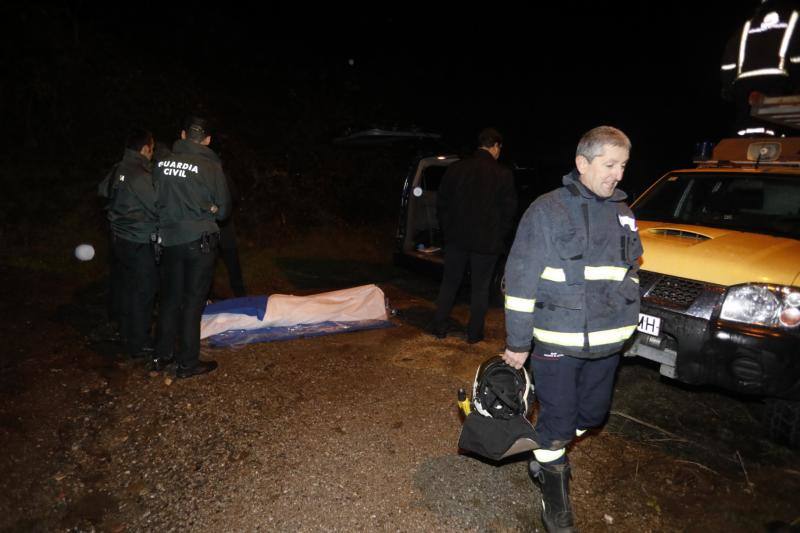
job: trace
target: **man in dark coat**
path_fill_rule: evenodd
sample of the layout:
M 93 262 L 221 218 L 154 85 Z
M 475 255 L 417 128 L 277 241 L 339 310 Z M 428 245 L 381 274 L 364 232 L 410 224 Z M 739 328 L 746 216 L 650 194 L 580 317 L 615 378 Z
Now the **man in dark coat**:
M 438 338 L 445 338 L 447 321 L 467 266 L 471 268 L 471 297 L 470 316 L 467 331 L 467 343 L 474 344 L 484 339 L 484 321 L 489 302 L 489 289 L 494 268 L 499 256 L 505 249 L 505 239 L 512 225 L 517 203 L 512 171 L 497 162 L 503 142 L 501 134 L 493 128 L 485 128 L 479 135 L 478 148 L 472 156 L 450 166 L 444 176 L 437 197 L 437 211 L 445 245 L 444 273 L 431 332 Z
M 226 174 L 228 188 L 231 194 L 232 202 L 232 209 L 231 216 L 224 220 L 218 222 L 220 229 L 220 247 L 219 254 L 223 260 L 227 269 L 230 287 L 234 297 L 243 297 L 247 295 L 244 283 L 238 251 L 235 225 L 233 219 L 233 212 L 235 212 L 240 195 L 234 181 Z M 211 296 L 214 293 L 212 280 L 212 286 L 210 298 L 216 298 Z

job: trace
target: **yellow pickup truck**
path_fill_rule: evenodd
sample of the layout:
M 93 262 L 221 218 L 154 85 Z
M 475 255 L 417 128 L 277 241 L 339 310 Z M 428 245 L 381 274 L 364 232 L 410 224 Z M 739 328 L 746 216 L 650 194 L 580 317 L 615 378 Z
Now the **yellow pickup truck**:
M 691 384 L 708 384 L 739 393 L 758 395 L 766 400 L 764 420 L 769 437 L 795 448 L 800 447 L 800 138 L 769 138 L 726 138 L 716 146 L 710 159 L 696 162 L 698 167 L 670 172 L 653 184 L 633 205 L 644 250 L 640 279 L 642 306 L 637 335 L 626 354 L 659 362 L 661 375 Z

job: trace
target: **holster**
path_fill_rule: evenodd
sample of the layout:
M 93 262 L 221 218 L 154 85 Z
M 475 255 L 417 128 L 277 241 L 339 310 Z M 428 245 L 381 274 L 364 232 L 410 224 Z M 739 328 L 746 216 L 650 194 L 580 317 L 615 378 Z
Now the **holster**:
M 156 232 L 150 234 L 150 239 L 153 249 L 154 258 L 156 265 L 160 264 L 160 260 L 163 252 L 163 247 L 160 235 Z

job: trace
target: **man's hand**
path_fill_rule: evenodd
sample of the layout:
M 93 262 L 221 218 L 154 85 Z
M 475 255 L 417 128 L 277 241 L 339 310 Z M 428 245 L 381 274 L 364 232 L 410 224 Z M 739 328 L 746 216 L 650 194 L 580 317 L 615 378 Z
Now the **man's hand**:
M 528 357 L 529 352 L 514 352 L 506 348 L 502 357 L 504 361 L 509 365 L 516 369 L 521 369 Z

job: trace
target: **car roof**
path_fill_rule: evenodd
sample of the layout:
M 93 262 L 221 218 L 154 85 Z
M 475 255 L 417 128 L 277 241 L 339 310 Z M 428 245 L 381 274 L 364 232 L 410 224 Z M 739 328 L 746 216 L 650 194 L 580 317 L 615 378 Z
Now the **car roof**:
M 789 175 L 800 175 L 800 137 L 745 137 L 723 139 L 714 147 L 711 159 L 702 159 L 694 161 L 697 165 L 697 171 L 706 172 L 710 169 L 721 171 L 761 173 L 779 173 Z
M 441 139 L 441 135 L 433 132 L 426 132 L 414 129 L 406 130 L 388 130 L 376 128 L 353 132 L 337 138 L 333 140 L 334 144 L 357 146 L 363 146 L 386 145 L 406 141 L 437 140 Z
M 800 167 L 790 167 L 786 166 L 762 164 L 757 167 L 753 166 L 715 166 L 709 165 L 696 168 L 678 169 L 669 172 L 668 174 L 683 173 L 690 173 L 703 174 L 714 173 L 751 174 L 755 175 L 766 174 L 778 174 L 800 178 Z

